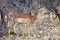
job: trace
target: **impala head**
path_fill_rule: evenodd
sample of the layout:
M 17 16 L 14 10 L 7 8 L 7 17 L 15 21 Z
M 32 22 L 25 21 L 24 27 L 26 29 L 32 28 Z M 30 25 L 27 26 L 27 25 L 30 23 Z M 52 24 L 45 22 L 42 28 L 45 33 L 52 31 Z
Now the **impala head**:
M 33 16 L 37 15 L 37 13 L 34 9 L 32 12 L 31 10 L 31 15 Z

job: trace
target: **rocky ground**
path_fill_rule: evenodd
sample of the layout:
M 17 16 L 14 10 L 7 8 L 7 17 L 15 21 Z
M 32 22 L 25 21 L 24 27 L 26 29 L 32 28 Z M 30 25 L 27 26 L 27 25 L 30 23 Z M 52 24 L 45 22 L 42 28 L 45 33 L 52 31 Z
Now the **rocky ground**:
M 37 14 L 38 12 L 36 20 L 29 25 L 29 26 L 30 27 L 25 29 L 24 24 L 16 22 L 15 23 L 15 24 L 8 29 L 9 28 L 6 29 L 2 24 L 1 26 L 1 30 L 0 28 L 1 32 L 0 30 L 0 36 L 2 35 L 4 36 L 0 37 L 0 40 L 60 40 L 60 23 L 58 22 L 60 22 L 58 17 L 54 14 L 56 12 L 48 10 L 46 7 L 41 7 L 41 9 L 40 7 L 38 11 Z M 56 8 L 60 14 L 59 10 L 60 12 L 60 6 L 56 6 L 58 7 Z M 10 32 L 12 33 L 8 34 L 6 33 L 10 31 Z M 2 28 L 2 26 L 3 26 L 3 27 Z M 5 34 L 4 35 L 4 33 L 5 33 Z

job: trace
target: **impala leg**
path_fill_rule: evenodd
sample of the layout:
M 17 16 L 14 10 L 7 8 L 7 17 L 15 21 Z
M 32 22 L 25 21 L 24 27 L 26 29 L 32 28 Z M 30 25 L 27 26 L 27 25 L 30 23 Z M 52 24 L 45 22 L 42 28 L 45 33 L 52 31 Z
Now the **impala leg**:
M 30 23 L 26 23 L 28 24 L 25 24 L 25 29 L 29 36 L 30 32 L 29 30 L 30 28 L 29 27 Z
M 8 34 L 7 32 L 5 40 L 9 40 L 10 38 L 10 27 L 8 30 Z
M 16 31 L 16 23 L 13 28 L 14 33 L 18 33 Z
M 27 23 L 26 29 L 27 27 L 26 32 L 27 30 L 27 35 L 30 35 L 30 23 Z
M 26 23 L 25 26 L 26 29 L 30 28 L 29 27 L 29 23 Z

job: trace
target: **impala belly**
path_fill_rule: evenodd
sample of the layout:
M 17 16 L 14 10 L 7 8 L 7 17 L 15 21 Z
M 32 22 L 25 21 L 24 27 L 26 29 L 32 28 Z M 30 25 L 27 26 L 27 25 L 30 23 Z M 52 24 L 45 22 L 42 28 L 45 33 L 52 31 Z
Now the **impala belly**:
M 18 18 L 15 20 L 20 23 L 23 23 L 21 22 L 26 23 L 29 21 L 28 19 Z

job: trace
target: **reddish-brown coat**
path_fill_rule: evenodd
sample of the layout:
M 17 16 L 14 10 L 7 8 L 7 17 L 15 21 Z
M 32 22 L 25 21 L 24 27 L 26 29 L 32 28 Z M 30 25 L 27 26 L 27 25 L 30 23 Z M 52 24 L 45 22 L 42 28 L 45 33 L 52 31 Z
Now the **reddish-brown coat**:
M 26 23 L 25 28 L 28 28 L 30 23 L 31 23 L 35 20 L 36 20 L 37 13 L 34 14 L 36 15 L 27 14 L 23 14 L 19 12 L 20 13 L 16 13 L 12 12 L 10 15 L 10 17 L 13 24 L 15 20 L 16 17 L 18 22 L 24 21 Z

